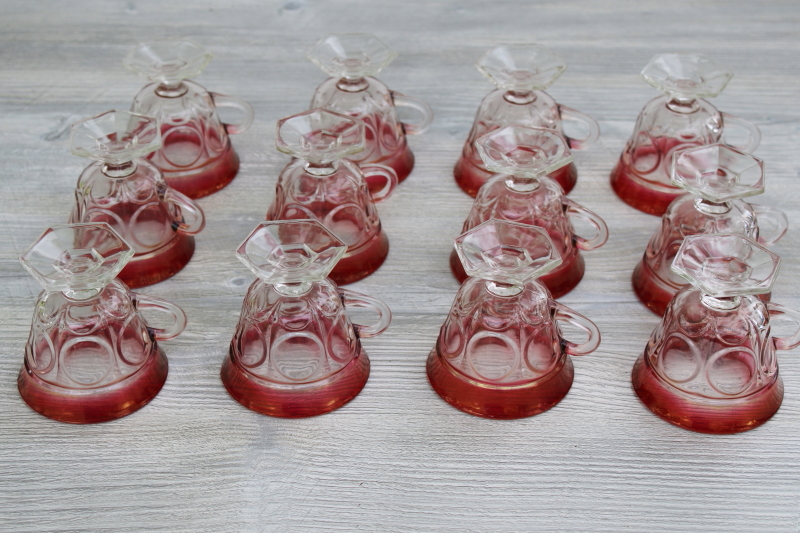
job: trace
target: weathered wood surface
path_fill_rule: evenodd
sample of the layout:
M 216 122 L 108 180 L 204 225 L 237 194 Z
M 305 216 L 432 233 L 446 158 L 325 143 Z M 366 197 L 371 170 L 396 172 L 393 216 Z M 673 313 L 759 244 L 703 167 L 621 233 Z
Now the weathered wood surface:
M 629 386 L 629 370 L 658 320 L 634 298 L 628 276 L 659 221 L 625 206 L 610 190 L 607 177 L 643 104 L 657 94 L 636 75 L 654 53 L 701 50 L 737 73 L 715 105 L 760 125 L 764 138 L 756 154 L 767 161 L 768 192 L 757 200 L 787 211 L 791 230 L 776 249 L 785 259 L 773 299 L 800 308 L 800 186 L 800 40 L 800 4 L 791 0 L 766 2 L 608 1 L 515 2 L 453 1 L 217 1 L 167 2 L 144 0 L 75 2 L 4 0 L 0 7 L 0 341 L 0 530 L 9 532 L 392 531 L 544 531 L 795 532 L 800 530 L 800 351 L 779 354 L 787 394 L 780 412 L 762 428 L 738 436 L 702 436 L 664 424 L 641 405 Z M 209 217 L 192 262 L 177 277 L 142 291 L 181 304 L 191 320 L 185 334 L 164 344 L 171 370 L 165 388 L 149 406 L 122 420 L 94 426 L 70 426 L 49 421 L 26 408 L 15 388 L 37 286 L 16 261 L 20 254 L 46 226 L 66 221 L 77 176 L 86 162 L 68 153 L 68 124 L 111 108 L 125 109 L 144 82 L 122 68 L 121 60 L 137 42 L 169 36 L 190 37 L 214 52 L 216 57 L 197 81 L 214 91 L 238 95 L 254 105 L 257 119 L 249 131 L 232 139 L 243 160 L 240 174 L 230 187 L 200 202 Z M 335 413 L 306 420 L 277 420 L 251 413 L 229 398 L 217 376 L 251 276 L 234 257 L 233 249 L 264 215 L 285 157 L 274 150 L 274 121 L 305 108 L 323 75 L 303 54 L 319 36 L 342 31 L 373 31 L 400 52 L 396 61 L 380 76 L 390 87 L 429 102 L 437 115 L 431 130 L 411 142 L 418 158 L 415 172 L 379 210 L 393 249 L 378 273 L 351 287 L 386 301 L 395 318 L 385 335 L 365 341 L 373 372 L 361 396 Z M 453 182 L 451 171 L 481 98 L 492 88 L 471 65 L 494 43 L 533 40 L 544 43 L 568 61 L 570 67 L 549 91 L 557 100 L 595 117 L 602 126 L 601 142 L 575 156 L 581 177 L 572 197 L 605 217 L 612 233 L 607 246 L 586 255 L 587 277 L 563 302 L 596 321 L 605 339 L 597 353 L 575 360 L 576 380 L 569 396 L 550 412 L 525 420 L 502 422 L 474 418 L 448 407 L 428 386 L 423 365 L 458 286 L 446 266 L 450 247 L 472 202 Z

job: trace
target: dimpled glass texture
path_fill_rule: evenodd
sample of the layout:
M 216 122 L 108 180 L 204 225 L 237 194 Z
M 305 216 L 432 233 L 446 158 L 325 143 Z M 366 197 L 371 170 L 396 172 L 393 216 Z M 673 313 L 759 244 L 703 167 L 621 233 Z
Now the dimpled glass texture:
M 636 393 L 649 409 L 667 421 L 690 430 L 711 433 L 731 433 L 749 430 L 763 423 L 775 413 L 782 402 L 783 384 L 778 375 L 776 350 L 792 348 L 800 344 L 800 330 L 787 339 L 772 337 L 770 323 L 771 314 L 784 315 L 799 323 L 800 313 L 772 303 L 765 303 L 753 295 L 770 291 L 778 270 L 780 259 L 751 239 L 735 234 L 687 236 L 674 261 L 674 269 L 693 284 L 677 293 L 633 369 L 633 382 Z
M 432 387 L 443 399 L 458 409 L 477 416 L 510 419 L 530 416 L 543 412 L 558 403 L 570 389 L 574 373 L 568 354 L 581 355 L 593 351 L 599 342 L 599 333 L 594 325 L 584 317 L 554 301 L 546 287 L 535 278 L 557 267 L 560 259 L 546 231 L 532 226 L 491 219 L 456 239 L 456 247 L 467 271 L 475 276 L 466 280 L 459 290 L 427 363 L 427 374 Z M 581 346 L 563 340 L 557 320 L 566 320 L 589 333 L 589 339 Z
M 238 248 L 237 257 L 259 277 L 249 288 L 245 297 L 239 322 L 221 372 L 222 380 L 231 396 L 243 405 L 262 414 L 291 418 L 318 415 L 342 406 L 358 394 L 369 377 L 369 360 L 358 338 L 376 335 L 388 326 L 389 312 L 385 305 L 371 298 L 339 288 L 325 277 L 346 250 L 345 244 L 318 222 L 313 220 L 262 222 Z M 360 336 L 346 314 L 345 304 L 371 308 L 385 319 L 385 323 L 373 329 L 358 327 Z

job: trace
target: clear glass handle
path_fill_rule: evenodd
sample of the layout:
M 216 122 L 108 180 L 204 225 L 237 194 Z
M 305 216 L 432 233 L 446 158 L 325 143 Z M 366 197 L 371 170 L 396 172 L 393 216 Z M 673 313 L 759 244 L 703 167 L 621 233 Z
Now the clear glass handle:
M 372 164 L 359 166 L 368 185 L 372 200 L 377 203 L 387 199 L 392 194 L 398 183 L 397 175 L 393 169 L 383 165 Z M 385 185 L 379 186 L 381 181 L 385 181 Z
M 788 219 L 785 213 L 781 210 L 758 204 L 750 204 L 756 214 L 759 230 L 758 243 L 769 246 L 774 244 L 780 240 L 786 232 L 788 228 Z
M 606 223 L 596 214 L 566 197 L 561 199 L 566 208 L 566 212 L 568 216 L 577 218 L 586 221 L 597 230 L 597 234 L 591 239 L 586 239 L 575 234 L 576 245 L 579 249 L 587 251 L 598 248 L 606 243 L 609 235 Z
M 205 225 L 205 220 L 204 213 L 201 207 L 192 200 L 183 194 L 171 188 L 167 188 L 164 194 L 164 200 L 176 206 L 182 216 L 172 224 L 177 224 L 177 231 L 182 234 L 187 235 L 195 235 L 201 232 Z
M 558 302 L 554 301 L 555 311 L 554 319 L 561 320 L 569 323 L 588 333 L 588 339 L 579 345 L 563 339 L 562 340 L 566 351 L 569 355 L 578 356 L 586 355 L 596 350 L 600 344 L 601 338 L 600 331 L 594 323 L 582 315 L 563 305 Z
M 745 120 L 730 114 L 721 111 L 721 113 L 726 130 L 730 126 L 738 127 L 745 130 L 750 135 L 748 140 L 743 146 L 737 146 L 725 143 L 745 153 L 751 153 L 759 146 L 761 139 L 761 133 L 759 128 L 753 124 Z
M 228 134 L 238 134 L 247 130 L 252 124 L 254 117 L 254 111 L 252 105 L 237 97 L 229 96 L 216 93 L 211 93 L 212 98 L 216 107 L 227 107 L 237 109 L 243 113 L 243 117 L 240 123 L 236 124 L 224 124 Z
M 366 326 L 358 324 L 353 324 L 354 328 L 360 337 L 367 338 L 377 336 L 387 329 L 391 321 L 391 310 L 386 304 L 374 298 L 343 288 L 337 288 L 345 306 L 357 307 L 370 309 L 376 312 L 379 317 L 378 322 L 372 325 Z
M 404 128 L 406 135 L 417 135 L 425 132 L 429 127 L 433 119 L 433 112 L 430 106 L 419 100 L 393 91 L 391 91 L 392 98 L 396 107 L 408 107 L 416 110 L 422 114 L 422 120 L 417 124 L 413 124 L 403 123 Z
M 138 309 L 151 309 L 171 315 L 174 321 L 172 325 L 164 329 L 159 328 L 155 328 L 148 326 L 148 330 L 151 331 L 156 340 L 167 340 L 175 337 L 184 331 L 187 322 L 185 313 L 180 307 L 170 302 L 142 294 L 137 293 L 133 293 L 134 298 Z
M 588 129 L 589 133 L 583 138 L 577 139 L 565 136 L 571 149 L 580 150 L 597 141 L 600 135 L 600 129 L 599 125 L 594 119 L 587 115 L 570 107 L 558 104 L 559 111 L 562 121 L 573 121 L 581 123 Z
M 800 346 L 800 312 L 772 302 L 765 302 L 771 316 L 785 315 L 798 324 L 798 329 L 788 337 L 773 337 L 773 343 L 776 350 L 790 350 Z

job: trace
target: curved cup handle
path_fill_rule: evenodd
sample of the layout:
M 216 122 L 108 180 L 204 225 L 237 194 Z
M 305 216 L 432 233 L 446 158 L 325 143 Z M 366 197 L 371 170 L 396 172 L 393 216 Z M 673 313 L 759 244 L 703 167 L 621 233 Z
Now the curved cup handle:
M 581 112 L 567 106 L 557 104 L 562 121 L 567 120 L 578 122 L 582 124 L 587 128 L 589 132 L 585 138 L 577 139 L 565 136 L 571 149 L 580 150 L 597 141 L 600 135 L 600 128 L 598 123 L 591 117 Z
M 137 309 L 153 309 L 171 315 L 174 321 L 172 325 L 164 329 L 155 328 L 148 326 L 148 330 L 152 333 L 156 340 L 167 340 L 175 337 L 184 331 L 187 322 L 185 313 L 180 307 L 170 302 L 138 293 L 134 293 Z
M 387 199 L 392 194 L 398 183 L 398 179 L 395 171 L 391 168 L 387 166 L 375 164 L 359 165 L 368 186 L 372 200 L 377 203 Z M 385 185 L 380 186 L 381 181 L 385 181 Z
M 586 355 L 596 350 L 600 343 L 601 339 L 600 331 L 594 323 L 582 315 L 563 305 L 558 302 L 554 301 L 555 310 L 554 319 L 561 320 L 569 323 L 588 333 L 588 338 L 584 343 L 578 344 L 573 343 L 565 339 L 562 340 L 566 353 L 573 356 L 579 356 Z
M 204 213 L 201 207 L 188 197 L 181 193 L 171 188 L 167 188 L 164 194 L 164 200 L 169 203 L 177 207 L 180 215 L 173 223 L 173 227 L 180 233 L 186 235 L 195 235 L 202 231 L 205 225 L 205 220 Z
M 607 225 L 598 215 L 573 201 L 565 197 L 561 200 L 566 208 L 566 212 L 567 216 L 577 218 L 585 221 L 592 225 L 598 232 L 592 239 L 586 239 L 577 235 L 574 235 L 577 247 L 582 250 L 588 251 L 598 248 L 606 243 L 609 235 Z
M 758 204 L 750 204 L 756 214 L 759 230 L 758 242 L 763 245 L 773 245 L 781 239 L 788 229 L 788 219 L 785 213 L 781 210 Z M 762 222 L 767 222 L 763 226 Z M 766 229 L 771 231 L 764 231 Z
M 761 133 L 759 128 L 753 124 L 745 120 L 730 114 L 723 112 L 721 112 L 725 128 L 732 125 L 745 130 L 749 135 L 748 141 L 742 146 L 729 145 L 745 153 L 751 153 L 759 146 L 761 139 Z
M 367 326 L 358 324 L 352 324 L 359 337 L 366 338 L 377 336 L 387 329 L 391 321 L 391 310 L 386 304 L 374 298 L 343 288 L 338 288 L 339 293 L 345 306 L 357 307 L 370 309 L 376 312 L 379 317 L 378 322 L 372 325 Z
M 243 117 L 240 123 L 236 124 L 224 124 L 228 134 L 238 134 L 247 130 L 252 124 L 254 117 L 254 110 L 251 105 L 240 98 L 211 92 L 211 95 L 216 107 L 226 107 L 238 109 L 243 113 Z
M 425 132 L 429 127 L 433 119 L 433 112 L 430 106 L 419 100 L 402 94 L 397 92 L 391 91 L 392 98 L 396 107 L 408 107 L 416 110 L 422 114 L 422 120 L 417 124 L 413 124 L 403 123 L 404 130 L 407 135 L 417 135 Z
M 772 302 L 765 302 L 771 316 L 785 315 L 798 324 L 798 328 L 792 334 L 787 337 L 773 337 L 772 339 L 775 349 L 780 350 L 790 350 L 800 345 L 800 312 Z

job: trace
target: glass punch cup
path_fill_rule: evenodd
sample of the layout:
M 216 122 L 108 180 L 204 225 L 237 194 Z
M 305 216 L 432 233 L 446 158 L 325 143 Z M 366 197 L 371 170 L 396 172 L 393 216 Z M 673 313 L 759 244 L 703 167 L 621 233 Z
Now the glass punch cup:
M 290 418 L 314 416 L 337 409 L 357 396 L 367 382 L 371 365 L 359 339 L 380 335 L 389 325 L 392 314 L 387 306 L 374 298 L 339 287 L 326 277 L 346 252 L 347 246 L 317 221 L 311 220 L 262 222 L 237 249 L 237 256 L 257 277 L 246 293 L 238 325 L 222 367 L 221 378 L 230 395 L 247 408 L 266 415 Z M 345 310 L 349 307 L 367 308 L 378 314 L 378 322 L 369 326 L 352 324 Z
M 487 418 L 508 419 L 532 416 L 554 407 L 567 394 L 573 381 L 574 369 L 570 356 L 585 355 L 594 351 L 600 343 L 600 332 L 590 320 L 554 300 L 547 288 L 536 279 L 559 265 L 561 258 L 546 231 L 542 228 L 499 220 L 490 220 L 463 234 L 454 243 L 469 278 L 462 284 L 427 362 L 427 375 L 434 390 L 451 405 L 470 414 Z M 589 338 L 577 345 L 563 338 L 558 321 L 565 321 L 586 332 Z
M 167 378 L 168 362 L 158 343 L 179 335 L 187 324 L 183 310 L 171 303 L 131 291 L 116 277 L 135 251 L 105 223 L 90 223 L 59 226 L 47 229 L 20 259 L 22 265 L 43 287 L 36 304 L 30 333 L 25 349 L 24 364 L 18 376 L 19 393 L 34 411 L 57 421 L 80 424 L 114 420 L 138 410 L 158 394 Z M 148 309 L 172 316 L 172 324 L 166 329 L 154 328 L 147 323 L 139 311 Z

